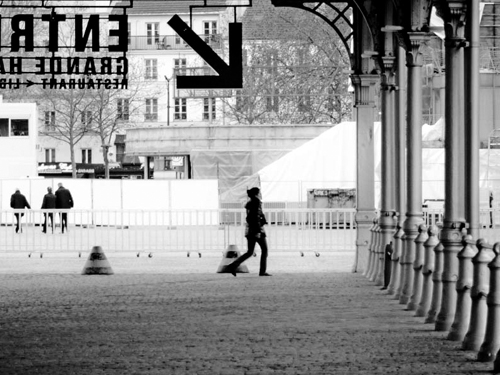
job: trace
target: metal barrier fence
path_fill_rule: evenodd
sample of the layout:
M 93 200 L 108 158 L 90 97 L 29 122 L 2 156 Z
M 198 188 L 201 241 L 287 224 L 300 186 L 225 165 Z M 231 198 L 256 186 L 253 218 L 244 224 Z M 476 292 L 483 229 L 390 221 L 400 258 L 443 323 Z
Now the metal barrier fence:
M 74 210 L 0 210 L 0 252 L 26 252 L 30 255 L 34 253 L 63 252 L 87 252 L 94 246 L 101 246 L 107 251 L 147 253 L 187 252 L 200 256 L 205 252 L 224 251 L 229 244 L 235 244 L 242 250 L 246 250 L 245 229 L 245 211 L 241 209 L 200 210 Z M 272 251 L 287 252 L 314 252 L 317 256 L 322 252 L 351 251 L 355 249 L 356 230 L 354 223 L 355 209 L 338 210 L 326 209 L 264 210 L 269 223 L 266 227 L 269 247 Z M 45 214 L 53 214 L 55 226 L 48 225 L 46 234 L 41 232 Z M 68 229 L 63 235 L 60 224 L 62 212 L 68 214 Z M 20 232 L 16 233 L 16 213 L 22 214 Z
M 489 208 L 487 209 L 481 209 L 479 219 L 479 232 L 481 238 L 485 238 L 489 240 L 500 240 L 500 209 L 496 208 Z M 441 227 L 443 222 L 444 210 L 442 209 L 424 209 L 424 219 L 425 223 L 429 228 L 431 225 L 435 225 Z

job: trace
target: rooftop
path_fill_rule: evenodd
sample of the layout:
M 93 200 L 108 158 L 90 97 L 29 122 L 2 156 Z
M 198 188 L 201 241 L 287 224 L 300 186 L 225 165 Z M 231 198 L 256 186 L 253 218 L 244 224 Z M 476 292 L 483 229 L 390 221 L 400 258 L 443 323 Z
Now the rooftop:
M 209 7 L 205 8 L 201 8 L 204 4 L 205 0 L 134 0 L 132 8 L 127 9 L 127 14 L 130 15 L 175 14 L 186 14 L 190 12 L 190 6 L 196 6 L 195 11 L 198 12 L 212 12 L 217 9 L 212 6 L 217 6 L 226 7 L 226 0 L 206 0 L 206 2 Z M 120 2 L 118 3 L 113 13 L 119 13 Z

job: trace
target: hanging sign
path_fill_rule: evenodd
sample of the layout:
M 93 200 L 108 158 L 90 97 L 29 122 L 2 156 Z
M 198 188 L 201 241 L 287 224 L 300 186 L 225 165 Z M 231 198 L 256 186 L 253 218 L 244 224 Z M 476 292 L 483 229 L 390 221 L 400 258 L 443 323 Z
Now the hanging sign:
M 132 6 L 131 2 L 122 2 L 115 7 L 112 2 L 100 0 L 75 2 L 61 1 L 35 1 L 27 2 L 8 0 L 0 0 L 0 29 L 4 37 L 0 41 L 0 88 L 18 88 L 22 85 L 30 86 L 37 85 L 50 89 L 65 89 L 69 88 L 88 89 L 108 89 L 127 88 L 128 61 L 126 55 L 128 47 L 127 34 L 128 21 L 125 9 Z M 94 8 L 122 8 L 123 14 L 88 14 L 88 6 Z M 101 44 L 101 31 L 107 28 L 107 45 Z M 46 30 L 43 40 L 40 36 L 38 27 Z M 35 76 L 30 80 L 23 80 L 24 75 Z M 97 54 L 89 57 L 89 50 Z M 75 8 L 74 12 L 68 12 L 68 8 Z
M 187 44 L 193 48 L 219 75 L 217 76 L 177 76 L 177 89 L 235 89 L 242 88 L 243 84 L 242 59 L 242 23 L 229 23 L 229 65 L 176 14 L 167 22 Z

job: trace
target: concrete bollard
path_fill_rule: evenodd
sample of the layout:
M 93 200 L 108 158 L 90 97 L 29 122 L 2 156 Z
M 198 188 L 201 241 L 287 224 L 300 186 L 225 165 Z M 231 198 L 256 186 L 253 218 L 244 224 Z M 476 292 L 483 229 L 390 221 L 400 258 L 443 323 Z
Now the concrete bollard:
M 443 252 L 444 246 L 440 243 L 434 248 L 434 252 L 435 262 L 434 271 L 432 275 L 433 287 L 431 304 L 426 317 L 425 323 L 435 323 L 439 309 L 440 310 L 441 305 L 442 293 L 442 280 L 443 266 L 444 256 Z
M 370 247 L 369 258 L 369 262 L 367 267 L 366 278 L 370 279 L 369 278 L 371 274 L 373 266 L 373 253 L 376 246 L 378 240 L 377 235 L 376 229 L 377 227 L 377 219 L 374 219 L 374 223 L 372 231 L 373 236 L 372 241 Z
M 370 242 L 368 248 L 368 259 L 367 266 L 364 273 L 363 272 L 363 276 L 368 277 L 369 274 L 372 266 L 373 258 L 373 250 L 376 238 L 375 237 L 376 219 L 373 219 L 373 223 L 370 229 Z
M 414 241 L 418 235 L 414 237 L 413 241 L 408 239 L 408 235 L 405 235 L 406 240 L 404 243 L 404 251 L 402 259 L 401 265 L 404 270 L 404 277 L 401 281 L 402 285 L 399 301 L 400 304 L 408 304 L 410 298 L 413 291 L 413 287 L 414 275 L 413 264 L 415 260 L 415 243 Z
M 82 271 L 82 275 L 113 275 L 114 273 L 106 256 L 101 246 L 94 246 L 91 251 Z
M 474 266 L 473 283 L 471 290 L 471 298 L 472 302 L 471 313 L 471 318 L 469 328 L 461 347 L 465 350 L 478 351 L 484 339 L 486 329 L 487 313 L 488 309 L 486 299 L 489 291 L 490 273 L 488 265 L 494 258 L 493 246 L 489 244 L 483 239 L 479 239 L 477 242 L 478 254 L 471 260 Z
M 396 212 L 386 211 L 381 214 L 379 222 L 381 229 L 381 241 L 377 261 L 378 259 L 378 265 L 377 270 L 374 281 L 376 286 L 385 286 L 385 281 L 384 283 L 386 268 L 386 249 L 388 245 L 392 242 L 393 237 L 395 233 L 396 221 Z M 388 270 L 390 272 L 390 263 L 389 261 Z M 390 274 L 387 278 L 388 279 L 390 278 Z M 392 250 L 391 253 L 392 256 Z
M 402 241 L 401 239 L 404 233 L 400 225 L 398 225 L 398 228 L 394 236 L 393 243 L 393 252 L 391 258 L 391 271 L 390 282 L 387 288 L 388 294 L 392 295 L 396 293 L 399 286 L 401 270 L 400 264 L 399 262 L 401 254 Z
M 228 269 L 228 266 L 232 263 L 241 255 L 238 249 L 237 245 L 231 244 L 227 246 L 227 250 L 223 254 L 223 258 L 216 272 L 219 273 L 231 273 L 231 270 Z M 240 264 L 235 271 L 237 273 L 250 273 L 246 264 Z
M 379 223 L 377 221 L 376 234 L 376 239 L 377 237 L 376 245 L 373 252 L 373 256 L 372 271 L 370 277 L 370 281 L 375 281 L 379 267 L 379 257 L 380 249 L 382 242 L 383 238 L 382 233 L 382 228 L 381 228 Z
M 422 292 L 418 307 L 417 308 L 415 316 L 418 317 L 425 317 L 430 307 L 432 296 L 432 286 L 433 288 L 432 276 L 435 266 L 435 256 L 434 251 L 436 246 L 439 244 L 438 235 L 439 230 L 437 226 L 433 225 L 428 229 L 428 238 L 424 244 L 424 260 L 422 270 Z
M 380 245 L 381 239 L 381 229 L 377 220 L 377 224 L 374 230 L 375 234 L 375 245 L 372 250 L 372 261 L 370 273 L 368 277 L 370 281 L 374 281 L 374 278 L 376 274 L 377 261 L 376 261 L 378 254 L 378 249 Z
M 493 361 L 500 347 L 500 258 L 499 254 L 500 248 L 500 242 L 496 242 L 494 246 L 495 257 L 488 265 L 490 272 L 490 289 L 487 298 L 487 307 L 488 305 L 485 337 L 478 353 L 477 359 L 482 362 Z
M 374 259 L 375 263 L 375 266 L 373 270 L 373 275 L 371 279 L 375 284 L 376 285 L 380 285 L 378 284 L 378 280 L 381 270 L 382 272 L 382 259 L 385 246 L 384 243 L 384 233 L 381 226 L 379 221 L 378 230 L 377 228 L 378 234 L 378 245 L 376 249 L 375 250 L 375 255 Z
M 499 355 L 500 351 L 498 352 L 497 353 L 496 358 L 494 362 L 494 368 L 493 373 L 495 374 L 499 374 L 500 372 L 500 357 Z
M 406 237 L 403 230 L 403 235 L 401 236 L 400 255 L 399 263 L 400 275 L 397 289 L 394 298 L 397 300 L 399 300 L 403 286 L 403 283 L 405 279 L 406 270 L 403 266 L 402 263 L 405 256 L 405 247 L 404 245 Z
M 420 301 L 422 292 L 422 284 L 423 280 L 422 269 L 424 261 L 424 244 L 428 237 L 427 231 L 428 229 L 425 224 L 420 224 L 418 230 L 419 234 L 415 240 L 415 259 L 413 263 L 413 288 L 410 299 L 407 305 L 407 310 L 411 311 L 416 310 Z
M 447 338 L 454 341 L 463 341 L 469 327 L 470 321 L 472 302 L 470 293 L 473 282 L 473 265 L 472 260 L 478 251 L 474 241 L 471 235 L 466 235 L 463 239 L 464 248 L 458 253 L 459 263 L 459 270 L 458 279 L 456 284 L 457 296 L 457 302 L 454 320 Z

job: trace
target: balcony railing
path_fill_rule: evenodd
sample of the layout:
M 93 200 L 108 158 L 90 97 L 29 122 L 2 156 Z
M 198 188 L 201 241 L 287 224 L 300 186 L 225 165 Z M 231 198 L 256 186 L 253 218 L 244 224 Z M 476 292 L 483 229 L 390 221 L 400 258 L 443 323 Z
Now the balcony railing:
M 184 42 L 184 40 L 177 36 L 173 35 L 168 35 L 164 36 L 160 35 L 158 36 L 133 36 L 129 37 L 129 50 L 180 50 L 191 49 L 191 47 Z M 214 49 L 221 49 L 222 45 L 222 36 L 219 34 L 201 34 L 200 36 L 208 45 Z

